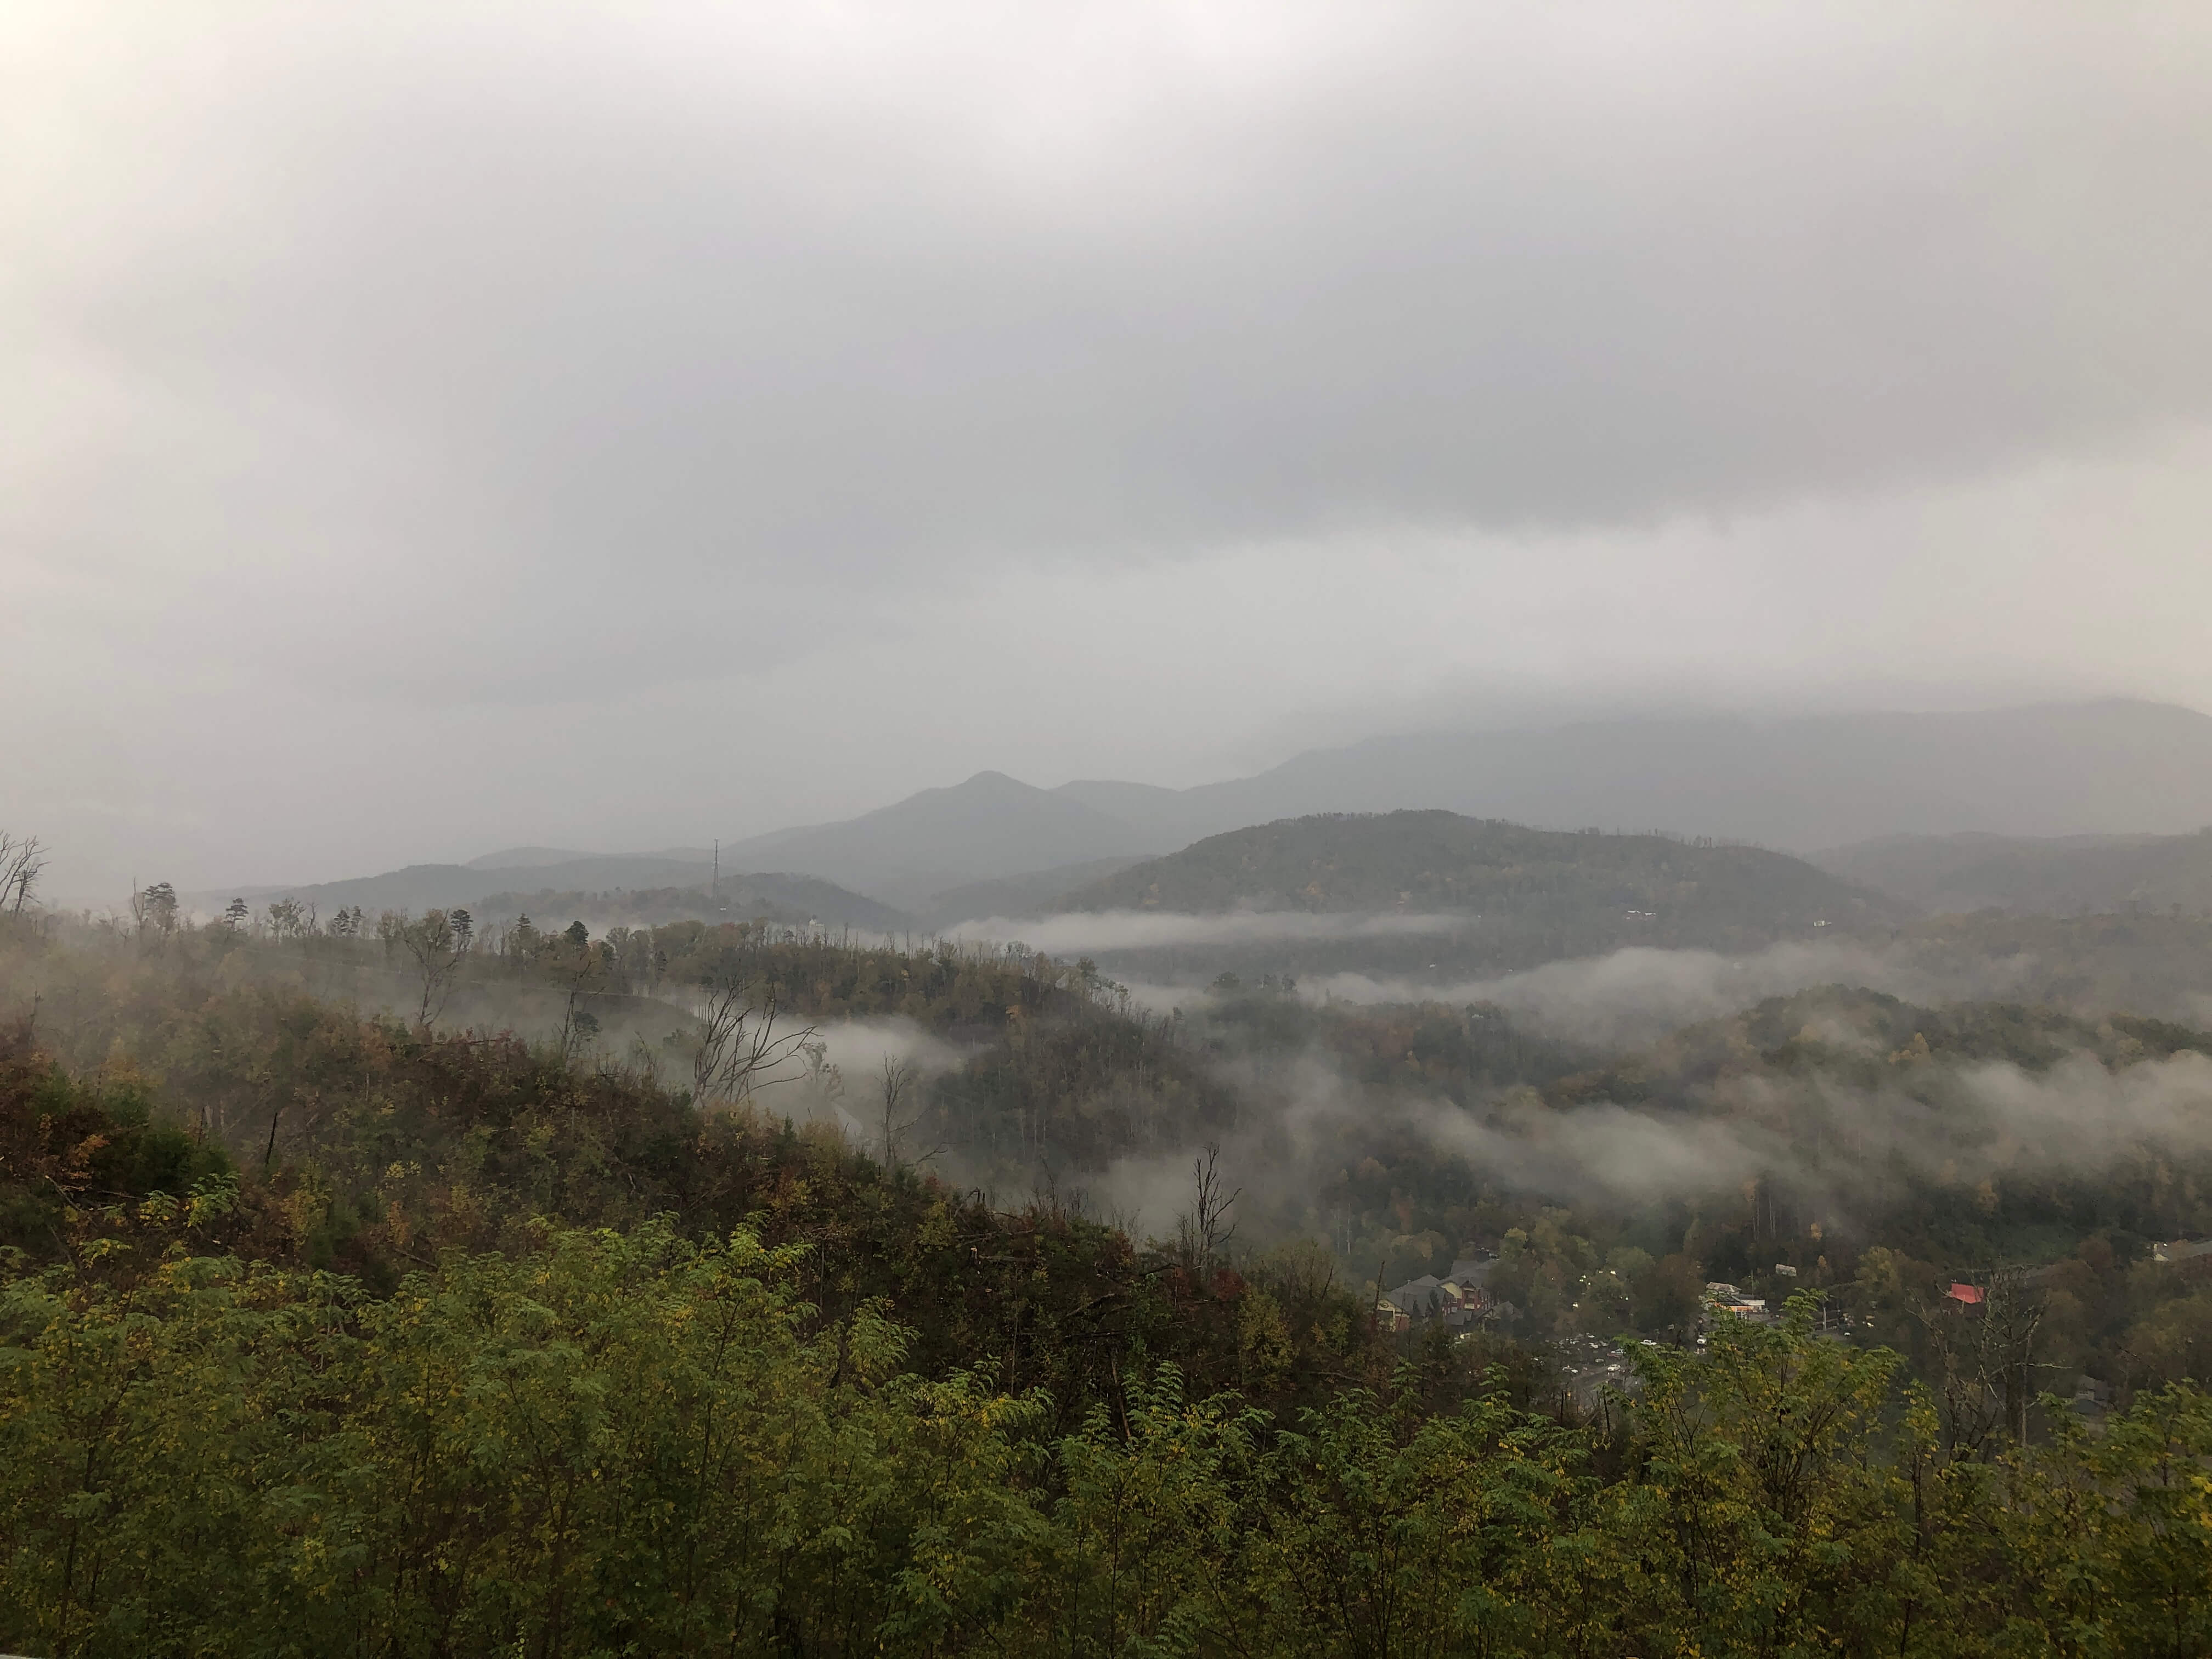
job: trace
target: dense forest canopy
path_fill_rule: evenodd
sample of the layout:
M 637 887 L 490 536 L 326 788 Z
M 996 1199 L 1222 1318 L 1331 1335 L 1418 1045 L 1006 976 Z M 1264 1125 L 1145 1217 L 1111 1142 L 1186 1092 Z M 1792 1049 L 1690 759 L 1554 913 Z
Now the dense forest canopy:
M 1580 915 L 1600 910 L 1649 912 L 1662 935 L 1703 944 L 1773 935 L 1821 920 L 1896 919 L 1910 913 L 1906 908 L 1793 858 L 1757 848 L 1697 843 L 1664 836 L 1550 831 L 1437 811 L 1405 811 L 1374 815 L 1326 815 L 1285 820 L 1209 837 L 1171 856 L 1131 866 L 1071 894 L 1066 908 L 1094 910 L 1124 908 L 1200 913 L 1237 908 L 1318 911 L 1447 911 Z
M 1230 972 L 1165 1007 L 1133 997 L 1093 964 L 1012 946 L 908 948 L 761 921 L 626 926 L 262 906 L 196 924 L 157 884 L 121 919 L 15 914 L 0 945 L 0 1241 L 4 1641 L 51 1652 L 600 1652 L 715 1642 L 738 1651 L 1493 1652 L 2196 1650 L 2210 1550 L 2193 1461 L 2211 1455 L 2212 1261 L 2158 1248 L 2212 1231 L 2212 1037 L 2187 1024 L 2005 1000 L 1923 1005 L 1844 984 L 1797 990 L 1636 1043 L 1552 1033 L 1497 1003 L 1344 1004 Z M 1469 1270 L 1485 1283 L 1479 1318 L 1406 1320 L 1382 1291 Z M 1790 1316 L 1771 1325 L 1714 1311 L 1716 1281 Z
M 1225 833 L 1089 882 L 1040 909 L 1054 914 L 1030 936 L 1073 941 L 1130 979 L 1184 984 L 1226 969 L 1242 976 L 1362 975 L 1396 986 L 1446 986 L 1621 950 L 1747 954 L 1777 947 L 1883 943 L 1919 918 L 1916 907 L 1775 851 L 1655 834 L 1545 830 L 1443 811 L 1404 811 L 1293 818 Z

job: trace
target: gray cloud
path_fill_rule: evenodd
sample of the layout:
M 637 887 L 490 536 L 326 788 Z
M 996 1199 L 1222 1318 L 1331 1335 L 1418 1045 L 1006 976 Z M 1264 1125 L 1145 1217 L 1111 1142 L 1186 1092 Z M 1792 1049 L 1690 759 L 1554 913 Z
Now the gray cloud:
M 1908 1180 L 1972 1189 L 1987 1178 L 2093 1177 L 2156 1157 L 2197 1157 L 2212 1150 L 2212 1060 L 2186 1053 L 2109 1070 L 2086 1054 L 2035 1073 L 2004 1062 L 1921 1067 L 1891 1087 L 1863 1090 L 1820 1075 L 1804 1079 L 1735 1079 L 1698 1092 L 1684 1111 L 1602 1101 L 1553 1109 L 1521 1090 L 1469 1109 L 1436 1098 L 1394 1097 L 1358 1086 L 1317 1054 L 1268 1068 L 1263 1081 L 1243 1058 L 1225 1061 L 1224 1070 L 1256 1103 L 1250 1120 L 1221 1147 L 1231 1184 L 1246 1184 L 1244 1243 L 1261 1248 L 1322 1215 L 1316 1196 L 1367 1137 L 1409 1135 L 1466 1163 L 1485 1183 L 1528 1197 L 1593 1205 L 1732 1199 L 1762 1177 L 1782 1183 L 1806 1218 L 1848 1230 L 1900 1200 Z M 1168 1235 L 1189 1199 L 1194 1146 L 1127 1157 L 1085 1180 L 1080 1195 L 1091 1209 L 1157 1236 Z
M 1794 1088 L 1759 1080 L 1705 1106 L 1706 1115 L 1666 1114 L 1604 1102 L 1553 1112 L 1529 1109 L 1486 1120 L 1443 1104 L 1416 1110 L 1415 1120 L 1435 1142 L 1510 1188 L 1577 1198 L 1607 1196 L 1637 1201 L 1729 1193 L 1764 1175 L 1824 1199 L 1832 1218 L 1892 1197 L 1899 1174 L 1971 1187 L 1990 1176 L 2091 1175 L 2142 1158 L 2151 1148 L 2185 1157 L 2212 1150 L 2212 1060 L 2190 1052 L 2110 1071 L 2089 1056 L 2076 1056 L 2040 1073 L 2002 1062 L 1943 1068 L 1919 1085 L 1946 1101 L 1940 1109 L 1899 1089 L 1866 1091 L 1821 1082 Z M 1816 1122 L 1826 1137 L 1829 1157 L 1810 1156 Z
M 27 90 L 62 179 L 91 188 L 105 214 L 35 195 L 13 215 L 29 307 L 57 332 L 58 376 L 100 361 L 139 384 L 96 438 L 193 532 L 240 501 L 359 535 L 562 562 L 577 584 L 809 561 L 858 574 L 981 554 L 1154 551 L 1391 522 L 1601 522 L 1953 472 L 2208 411 L 2212 329 L 2191 299 L 2212 276 L 2200 195 L 2209 31 L 2177 9 L 2084 18 L 1936 7 L 1916 15 L 1715 6 L 1660 26 L 1630 7 L 1509 18 L 1417 7 L 1389 25 L 1311 15 L 1268 63 L 1256 14 L 1209 47 L 1160 10 L 1015 26 L 994 9 L 866 13 L 842 40 L 774 13 L 672 40 L 670 15 L 245 13 L 147 50 L 168 26 L 126 10 L 101 29 L 30 31 L 58 86 Z
M 1131 745 L 1073 687 L 926 742 L 884 705 L 955 655 L 963 702 L 988 702 L 1001 651 L 1045 679 L 1091 617 L 1137 617 L 1102 670 L 1161 687 L 1147 719 L 1252 684 L 1219 623 L 1249 613 L 1287 660 L 1316 636 L 1438 629 L 1422 652 L 1354 637 L 1330 696 L 1366 706 L 1477 689 L 1621 696 L 1711 664 L 1715 635 L 1744 652 L 1717 674 L 1724 696 L 1843 669 L 1876 679 L 1954 672 L 1961 620 L 1991 602 L 2033 612 L 1970 677 L 2185 678 L 2187 653 L 2120 647 L 2145 607 L 2106 598 L 2104 641 L 2058 652 L 2051 606 L 2095 568 L 2148 586 L 2201 490 L 2122 548 L 2018 541 L 2003 502 L 1969 501 L 1963 540 L 1924 496 L 2052 465 L 2191 469 L 2171 434 L 2212 415 L 2212 246 L 2202 205 L 2212 26 L 2195 10 L 1711 6 L 1694 9 L 950 8 L 705 13 L 678 8 L 14 8 L 0 37 L 0 131 L 27 166 L 1 184 L 0 560 L 25 605 L 0 622 L 9 671 L 74 712 L 25 765 L 32 806 L 118 866 L 142 853 L 335 859 L 398 825 L 296 805 L 300 832 L 277 837 L 206 783 L 237 744 L 327 798 L 332 751 L 373 772 L 474 763 L 520 838 L 679 839 L 667 783 L 624 807 L 569 805 L 577 776 L 681 767 L 746 711 L 745 783 L 715 786 L 713 811 L 815 817 L 987 764 L 1096 771 Z M 1124 770 L 1191 769 L 1208 753 L 1154 726 Z M 1346 564 L 1373 571 L 1364 610 L 1297 603 Z M 2123 477 L 2068 522 L 2094 527 L 2143 494 Z M 455 836 L 510 830 L 488 805 L 448 821 Z M 1856 578 L 1877 597 L 1835 610 L 1820 596 Z M 1695 532 L 1765 514 L 1748 543 Z

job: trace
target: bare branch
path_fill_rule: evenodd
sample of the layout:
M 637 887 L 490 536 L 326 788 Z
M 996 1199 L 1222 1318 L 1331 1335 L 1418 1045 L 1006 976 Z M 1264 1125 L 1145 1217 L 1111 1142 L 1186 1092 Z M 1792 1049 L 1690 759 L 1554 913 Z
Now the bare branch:
M 467 940 L 457 935 L 451 919 L 444 910 L 430 909 L 416 921 L 401 923 L 392 929 L 390 936 L 406 952 L 420 975 L 422 987 L 416 1021 L 417 1029 L 427 1033 L 446 1004 L 468 953 Z
M 20 914 L 30 898 L 39 877 L 48 862 L 46 849 L 35 836 L 16 836 L 0 830 L 0 907 L 11 914 Z
M 910 1057 L 886 1055 L 880 1063 L 881 1127 L 883 1158 L 886 1168 L 896 1170 L 902 1166 L 902 1139 L 919 1123 L 926 1109 L 918 1103 L 909 1104 L 917 1091 L 921 1073 L 918 1066 Z M 922 1162 L 943 1151 L 941 1147 L 934 1147 L 916 1156 L 913 1161 Z
M 1235 1236 L 1235 1224 L 1227 1221 L 1228 1212 L 1241 1196 L 1241 1188 L 1230 1193 L 1218 1169 L 1219 1152 L 1218 1144 L 1208 1142 L 1194 1163 L 1193 1209 L 1178 1219 L 1181 1252 L 1188 1264 L 1201 1270 L 1213 1267 Z
M 705 986 L 705 1006 L 701 1016 L 703 1027 L 693 1054 L 694 1099 L 701 1103 L 740 1102 L 780 1079 L 767 1075 L 817 1036 L 811 1024 L 778 1031 L 778 995 L 773 985 L 757 992 L 731 978 Z

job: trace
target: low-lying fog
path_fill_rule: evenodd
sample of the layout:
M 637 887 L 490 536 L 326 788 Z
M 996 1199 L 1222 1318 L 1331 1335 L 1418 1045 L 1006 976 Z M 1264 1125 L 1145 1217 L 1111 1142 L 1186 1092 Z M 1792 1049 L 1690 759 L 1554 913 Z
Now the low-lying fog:
M 963 941 L 1000 944 L 1018 942 L 1055 957 L 1208 945 L 1224 946 L 1456 934 L 1480 919 L 1461 914 L 1320 913 L 1290 911 L 1243 911 L 1204 915 L 1144 910 L 1065 914 L 1026 920 L 996 917 L 962 922 L 945 930 L 946 937 Z
M 1425 1002 L 1494 1004 L 1540 1033 L 1604 1047 L 1637 1047 L 1686 1024 L 1720 1017 L 1764 998 L 1829 984 L 1858 985 L 1928 1006 L 1958 1000 L 2043 1001 L 2093 1017 L 2118 1007 L 2196 1024 L 2212 1023 L 2212 985 L 2197 962 L 2175 967 L 2148 957 L 2051 965 L 2030 947 L 1996 951 L 1948 949 L 1924 938 L 1877 944 L 1846 936 L 1784 941 L 1743 952 L 1635 945 L 1489 974 L 1452 971 L 1450 944 L 1468 938 L 1481 919 L 1461 914 L 1245 912 L 1211 915 L 1125 911 L 963 922 L 946 936 L 975 942 L 1018 943 L 1061 959 L 1090 955 L 1142 1006 L 1164 1010 L 1188 1002 L 1224 966 L 1249 977 L 1256 971 L 1294 972 L 1301 996 L 1368 1004 Z M 1364 957 L 1383 953 L 1402 964 L 1406 944 L 1436 939 L 1437 972 L 1382 966 Z M 1301 965 L 1268 962 L 1267 945 L 1298 951 Z M 1316 966 L 1316 946 L 1341 945 Z
M 1310 998 L 1376 1004 L 1423 1001 L 1491 1004 L 1504 1009 L 1533 1030 L 1610 1048 L 1639 1046 L 1682 1025 L 1723 1016 L 1766 998 L 1829 984 L 1859 986 L 1922 1004 L 1964 1000 L 2005 1000 L 2021 991 L 2033 962 L 2020 957 L 1977 963 L 1968 970 L 1932 968 L 1909 952 L 1838 941 L 1779 944 L 1732 957 L 1707 951 L 1627 947 L 1599 957 L 1564 960 L 1486 979 L 1440 982 L 1345 973 L 1303 979 L 1299 991 Z

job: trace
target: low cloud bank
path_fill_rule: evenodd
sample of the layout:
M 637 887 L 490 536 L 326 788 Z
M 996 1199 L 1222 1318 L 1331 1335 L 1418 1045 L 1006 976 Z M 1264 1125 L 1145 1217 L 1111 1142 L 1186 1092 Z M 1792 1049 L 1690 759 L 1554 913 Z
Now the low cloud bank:
M 1735 1200 L 1761 1180 L 1781 1190 L 1801 1218 L 1850 1231 L 1906 1198 L 1917 1185 L 1974 1192 L 1986 1181 L 2095 1180 L 2132 1165 L 2212 1154 L 2212 1058 L 2190 1052 L 2111 1069 L 2085 1053 L 2038 1072 L 2005 1062 L 1898 1064 L 1894 1079 L 1872 1088 L 1847 1085 L 1832 1074 L 1792 1077 L 1759 1073 L 1699 1089 L 1672 1106 L 1603 1100 L 1554 1109 L 1523 1088 L 1470 1109 L 1434 1097 L 1394 1095 L 1364 1088 L 1311 1053 L 1274 1074 L 1273 1107 L 1224 1141 L 1222 1166 L 1232 1184 L 1244 1184 L 1259 1236 L 1328 1218 L 1319 1195 L 1369 1148 L 1424 1145 L 1434 1157 L 1462 1158 L 1485 1186 L 1548 1201 L 1627 1206 Z M 1083 1182 L 1087 1206 L 1141 1231 L 1165 1234 L 1188 1204 L 1194 1147 L 1124 1158 Z
M 1553 1111 L 1529 1103 L 1485 1117 L 1437 1102 L 1413 1107 L 1409 1118 L 1431 1141 L 1510 1187 L 1565 1196 L 1650 1202 L 1729 1193 L 1760 1176 L 1780 1180 L 1837 1215 L 1887 1200 L 1905 1178 L 1970 1188 L 1995 1176 L 2095 1176 L 2143 1156 L 2148 1148 L 2181 1157 L 2212 1152 L 2212 1058 L 2189 1052 L 2112 1070 L 2085 1054 L 2038 1073 L 2004 1061 L 1902 1069 L 1896 1087 L 1850 1089 L 1826 1078 L 1786 1082 L 1762 1076 L 1700 1094 L 1688 1110 L 1664 1110 L 1606 1101 Z
M 1923 1003 L 2004 997 L 2016 992 L 2033 964 L 2026 957 L 1982 962 L 1967 973 L 1953 969 L 1938 973 L 1900 951 L 1841 942 L 1786 942 L 1735 957 L 1706 951 L 1629 947 L 1597 957 L 1561 960 L 1494 977 L 1444 983 L 1352 974 L 1309 975 L 1299 985 L 1309 997 L 1367 1003 L 1431 1002 L 1494 1004 L 1545 1034 L 1613 1047 L 1643 1044 L 1685 1024 L 1725 1016 L 1767 998 L 1835 982 L 1863 987 Z
M 824 1045 L 826 1061 L 839 1067 L 849 1088 L 880 1067 L 885 1060 L 907 1060 L 927 1076 L 956 1066 L 965 1056 L 960 1049 L 933 1035 L 915 1021 L 901 1017 L 834 1020 L 817 1026 L 817 1038 Z
M 1475 919 L 1455 914 L 1233 912 L 1214 915 L 1133 911 L 1063 914 L 1046 918 L 1022 920 L 997 917 L 961 922 L 945 930 L 945 936 L 965 942 L 1019 943 L 1052 956 L 1212 945 L 1231 945 L 1447 935 L 1469 929 Z

